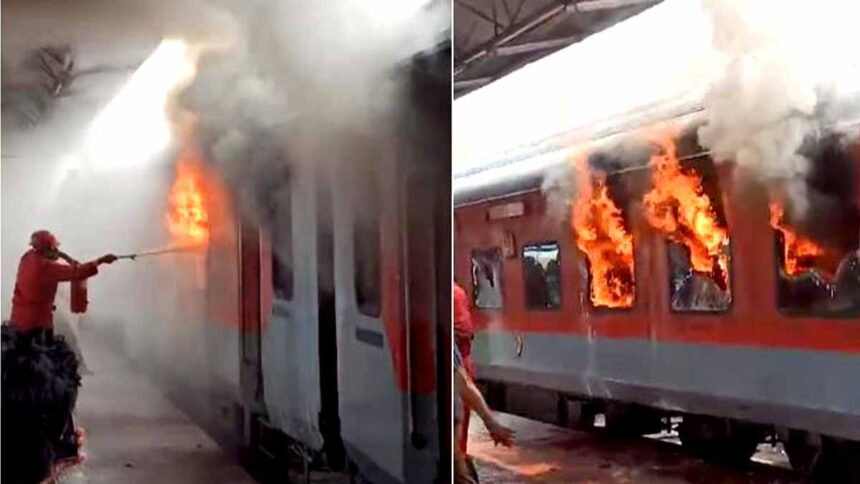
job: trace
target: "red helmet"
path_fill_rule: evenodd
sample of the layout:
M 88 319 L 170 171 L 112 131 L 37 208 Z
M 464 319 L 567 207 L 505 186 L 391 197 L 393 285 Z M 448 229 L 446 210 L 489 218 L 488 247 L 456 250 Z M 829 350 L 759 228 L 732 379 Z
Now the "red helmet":
M 35 232 L 31 236 L 30 245 L 38 251 L 44 251 L 59 248 L 59 242 L 53 234 L 46 230 L 40 230 Z

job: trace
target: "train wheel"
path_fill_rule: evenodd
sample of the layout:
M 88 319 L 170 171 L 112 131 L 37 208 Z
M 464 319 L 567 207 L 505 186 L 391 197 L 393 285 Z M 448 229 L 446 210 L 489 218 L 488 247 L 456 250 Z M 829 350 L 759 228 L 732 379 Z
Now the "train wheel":
M 608 403 L 604 412 L 605 426 L 608 433 L 618 436 L 639 436 L 658 433 L 663 429 L 663 422 L 660 413 L 646 407 L 635 405 L 612 403 Z
M 860 443 L 827 437 L 821 437 L 820 455 L 811 469 L 811 476 L 816 483 L 831 483 L 842 482 L 851 483 L 860 482 Z
M 566 409 L 567 413 L 566 418 L 567 420 L 566 425 L 570 428 L 583 431 L 589 431 L 594 429 L 595 419 L 598 412 L 597 404 L 583 401 L 565 401 Z
M 684 448 L 690 452 L 704 458 L 736 466 L 743 466 L 748 464 L 763 436 L 762 430 L 757 426 L 720 418 L 687 415 L 683 420 L 678 430 L 680 439 Z
M 790 430 L 784 444 L 791 466 L 794 470 L 805 476 L 811 476 L 822 454 L 822 443 L 821 438 L 816 434 L 811 434 L 804 431 Z

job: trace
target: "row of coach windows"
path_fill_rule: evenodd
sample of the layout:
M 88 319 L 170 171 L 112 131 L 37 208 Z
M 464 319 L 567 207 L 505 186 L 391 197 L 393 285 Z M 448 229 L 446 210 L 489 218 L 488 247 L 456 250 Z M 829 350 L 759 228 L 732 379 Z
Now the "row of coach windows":
M 840 318 L 860 316 L 860 211 L 854 201 L 860 186 L 856 186 L 854 160 L 837 152 L 829 152 L 826 145 L 815 157 L 818 161 L 809 177 L 807 189 L 813 202 L 806 217 L 807 223 L 789 220 L 787 224 L 795 231 L 788 235 L 777 227 L 773 227 L 775 288 L 777 309 L 784 314 L 802 316 L 819 316 Z M 670 309 L 677 312 L 720 313 L 730 310 L 732 302 L 732 261 L 730 240 L 726 240 L 710 274 L 692 268 L 690 250 L 686 245 L 666 240 Z M 559 310 L 562 303 L 561 247 L 556 241 L 529 242 L 521 247 L 520 260 L 524 308 L 528 310 Z M 501 309 L 504 303 L 503 254 L 499 247 L 472 251 L 472 273 L 474 305 L 480 309 Z M 721 200 L 717 174 L 712 165 L 700 164 L 695 167 L 702 178 L 702 190 L 712 200 Z M 587 257 L 578 251 L 577 273 L 587 291 L 583 302 L 598 310 L 591 299 L 591 268 Z M 798 243 L 804 237 L 817 242 L 819 249 L 802 251 Z M 714 203 L 715 214 L 721 227 L 727 226 L 721 203 Z M 638 277 L 644 284 L 650 278 L 646 273 Z M 794 240 L 795 250 L 786 239 L 789 235 Z M 793 251 L 793 260 L 786 260 Z
M 557 241 L 526 244 L 522 249 L 522 269 L 524 304 L 527 310 L 559 310 L 562 304 L 561 249 Z M 691 270 L 688 256 L 684 248 L 678 244 L 668 243 L 671 279 L 670 284 L 671 303 L 673 311 L 716 312 L 728 310 L 731 302 L 731 293 L 708 277 L 697 274 Z M 504 296 L 502 276 L 503 266 L 503 256 L 499 248 L 472 251 L 472 272 L 473 304 L 480 309 L 502 309 Z M 590 287 L 588 260 L 582 257 L 579 265 L 581 277 L 586 287 Z
M 782 240 L 780 233 L 776 233 L 777 306 L 782 312 L 799 315 L 822 315 L 836 317 L 855 317 L 860 315 L 860 252 L 850 252 L 841 259 L 833 275 L 829 277 L 814 269 L 792 277 L 785 275 L 781 246 Z M 670 270 L 670 286 L 671 310 L 678 312 L 724 312 L 730 309 L 732 299 L 729 285 L 722 285 L 713 278 L 691 271 L 688 252 L 680 245 L 669 242 L 667 247 Z M 559 310 L 562 302 L 561 248 L 557 242 L 526 244 L 522 249 L 522 269 L 524 304 L 527 310 Z M 476 308 L 488 310 L 502 309 L 504 301 L 502 272 L 504 259 L 499 248 L 472 251 L 473 302 Z M 586 285 L 590 282 L 587 260 L 582 256 L 578 271 Z

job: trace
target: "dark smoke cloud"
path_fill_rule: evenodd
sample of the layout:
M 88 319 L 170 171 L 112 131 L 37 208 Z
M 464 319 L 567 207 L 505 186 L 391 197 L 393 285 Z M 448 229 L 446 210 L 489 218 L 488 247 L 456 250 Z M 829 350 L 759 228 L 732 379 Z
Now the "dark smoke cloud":
M 380 146 L 387 144 L 396 126 L 397 112 L 404 104 L 403 91 L 407 78 L 398 68 L 414 55 L 439 43 L 449 18 L 450 2 L 394 2 L 386 8 L 357 1 L 308 3 L 288 0 L 274 3 L 235 4 L 231 8 L 241 33 L 233 42 L 203 52 L 194 82 L 176 96 L 175 111 L 193 114 L 195 141 L 201 144 L 207 161 L 219 170 L 247 215 L 263 222 L 277 210 L 270 206 L 278 188 L 271 182 L 289 176 L 290 167 L 318 165 L 329 170 L 341 162 L 357 162 L 345 159 L 355 138 Z

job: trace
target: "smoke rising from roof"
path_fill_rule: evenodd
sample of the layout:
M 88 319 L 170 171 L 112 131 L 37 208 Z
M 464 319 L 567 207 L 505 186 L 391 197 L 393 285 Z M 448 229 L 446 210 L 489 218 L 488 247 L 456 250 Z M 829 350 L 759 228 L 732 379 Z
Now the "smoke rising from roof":
M 804 179 L 810 169 L 811 160 L 799 152 L 806 139 L 818 137 L 824 129 L 838 121 L 834 116 L 845 115 L 844 104 L 857 104 L 857 95 L 844 88 L 857 77 L 856 57 L 849 52 L 860 42 L 860 32 L 853 23 L 860 13 L 860 6 L 855 2 L 830 0 L 813 5 L 799 1 L 757 0 L 702 0 L 702 6 L 711 23 L 713 46 L 720 58 L 719 74 L 712 83 L 703 101 L 707 123 L 699 129 L 700 144 L 712 150 L 716 161 L 732 161 L 747 172 L 766 182 L 781 184 L 791 199 L 794 211 L 799 214 L 808 210 L 808 196 Z
M 396 122 L 396 111 L 403 107 L 402 91 L 407 77 L 396 69 L 416 54 L 435 46 L 449 20 L 449 2 L 392 2 L 388 6 L 372 5 L 359 1 L 336 2 L 305 2 L 286 0 L 270 4 L 260 2 L 247 6 L 236 3 L 233 11 L 241 32 L 234 43 L 203 51 L 194 83 L 178 94 L 174 113 L 190 114 L 193 119 L 193 139 L 202 145 L 208 161 L 218 168 L 249 216 L 258 216 L 263 212 L 272 178 L 291 166 L 302 164 L 331 164 L 344 157 L 343 140 L 358 135 L 375 144 L 384 144 Z

